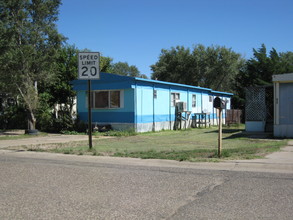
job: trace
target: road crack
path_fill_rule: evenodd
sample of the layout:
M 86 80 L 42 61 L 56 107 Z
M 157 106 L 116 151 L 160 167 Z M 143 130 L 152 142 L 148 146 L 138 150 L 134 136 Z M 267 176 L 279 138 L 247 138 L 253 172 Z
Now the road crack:
M 182 209 L 197 200 L 199 200 L 199 199 L 207 194 L 211 193 L 217 188 L 229 181 L 229 178 L 227 177 L 223 177 L 225 178 L 217 178 L 216 181 L 212 184 L 208 185 L 200 190 L 201 191 L 196 192 L 195 195 L 190 195 L 192 196 L 187 197 L 183 204 L 181 205 L 172 212 L 168 217 L 164 218 L 162 218 L 168 220 L 173 219 L 174 216 L 178 215 Z

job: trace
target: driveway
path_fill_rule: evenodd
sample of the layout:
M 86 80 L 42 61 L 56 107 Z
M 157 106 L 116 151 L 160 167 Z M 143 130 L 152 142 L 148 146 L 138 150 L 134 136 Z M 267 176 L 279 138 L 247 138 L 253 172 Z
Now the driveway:
M 84 141 L 88 140 L 88 136 L 86 135 L 69 135 L 53 134 L 49 134 L 45 136 L 36 136 L 27 138 L 8 140 L 0 140 L 0 149 L 4 149 L 9 147 L 24 146 L 29 146 L 43 144 L 48 144 L 65 143 L 77 141 Z M 1 135 L 16 136 L 19 134 L 24 134 L 24 131 L 14 131 L 16 132 L 11 132 L 3 134 Z

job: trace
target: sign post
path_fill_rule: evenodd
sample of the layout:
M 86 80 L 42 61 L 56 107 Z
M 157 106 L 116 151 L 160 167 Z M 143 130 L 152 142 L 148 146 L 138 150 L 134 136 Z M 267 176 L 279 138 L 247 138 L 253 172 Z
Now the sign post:
M 92 104 L 91 89 L 91 80 L 88 80 L 88 127 L 89 143 L 89 149 L 92 149 L 92 119 L 91 108 Z
M 92 149 L 92 118 L 91 109 L 92 105 L 91 88 L 91 80 L 96 79 L 100 79 L 100 71 L 99 67 L 100 59 L 100 53 L 98 52 L 80 52 L 78 55 L 78 79 L 83 80 L 88 80 L 88 125 L 89 145 L 89 149 Z

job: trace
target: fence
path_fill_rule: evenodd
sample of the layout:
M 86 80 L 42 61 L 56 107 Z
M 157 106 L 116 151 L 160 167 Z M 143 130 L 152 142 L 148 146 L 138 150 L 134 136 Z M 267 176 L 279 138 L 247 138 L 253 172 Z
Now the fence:
M 227 110 L 226 115 L 226 123 L 229 127 L 230 124 L 240 124 L 241 122 L 242 110 L 238 109 L 230 109 L 232 110 Z

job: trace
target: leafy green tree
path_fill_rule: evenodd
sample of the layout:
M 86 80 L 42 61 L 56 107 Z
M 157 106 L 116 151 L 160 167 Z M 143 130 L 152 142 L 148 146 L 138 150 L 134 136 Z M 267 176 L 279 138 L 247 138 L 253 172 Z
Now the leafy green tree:
M 244 106 L 245 98 L 245 92 L 244 88 L 252 86 L 271 85 L 272 83 L 272 75 L 288 73 L 293 72 L 293 52 L 278 53 L 273 47 L 268 54 L 268 52 L 266 47 L 263 43 L 259 49 L 253 49 L 253 57 L 247 61 L 243 69 L 239 73 L 236 77 L 235 84 L 235 97 L 234 99 L 235 107 Z
M 281 66 L 283 69 L 279 72 L 286 73 L 292 73 L 293 71 L 293 52 L 287 51 L 289 52 L 283 52 L 279 53 L 281 64 L 282 62 Z
M 148 76 L 144 74 L 142 74 L 138 77 L 145 79 L 148 79 Z
M 187 84 L 192 84 L 194 83 L 192 79 L 189 78 L 193 76 L 193 71 L 192 66 L 194 65 L 193 58 L 192 53 L 191 55 L 190 49 L 178 46 L 176 48 L 172 47 L 170 50 L 162 49 L 160 54 L 159 60 L 156 64 L 151 66 L 153 72 L 152 79 L 154 79 L 171 82 Z
M 228 48 L 217 46 L 204 47 L 203 45 L 196 45 L 191 52 L 189 48 L 177 46 L 176 48 L 173 47 L 169 50 L 162 49 L 159 60 L 156 64 L 151 66 L 153 71 L 152 78 L 165 81 L 187 84 L 197 86 L 207 87 L 216 90 L 233 91 L 233 84 L 235 76 L 238 74 L 239 70 L 244 63 L 244 59 L 237 53 Z
M 58 9 L 62 0 L 0 0 L 0 55 L 0 82 L 5 83 L 5 93 L 9 93 L 21 97 L 28 114 L 29 129 L 35 129 L 36 121 L 35 113 L 38 106 L 38 85 L 50 81 L 49 79 L 56 70 L 56 58 L 57 52 L 64 38 L 59 34 L 55 23 L 58 17 Z
M 100 59 L 100 72 L 111 72 L 112 64 L 113 59 L 109 57 L 107 57 L 101 56 Z
M 246 62 L 245 69 L 242 70 L 237 77 L 240 87 L 244 87 L 258 85 L 265 85 L 272 84 L 272 75 L 279 74 L 288 73 L 293 71 L 293 52 L 279 53 L 273 48 L 271 50 L 268 55 L 266 47 L 263 43 L 259 49 L 253 49 L 253 57 Z
M 75 98 L 76 94 L 73 90 L 70 81 L 77 79 L 77 59 L 78 49 L 74 46 L 69 45 L 65 45 L 58 49 L 56 59 L 56 70 L 53 75 L 50 82 L 44 84 L 40 86 L 39 93 L 39 102 L 40 104 L 37 110 L 37 118 L 39 122 L 37 123 L 37 127 L 42 130 L 57 132 L 61 130 L 70 130 L 73 126 L 73 122 L 72 118 L 73 114 L 73 107 L 75 103 Z M 54 110 L 52 114 L 53 108 Z
M 71 112 L 74 104 L 74 100 L 76 95 L 75 90 L 74 92 L 70 83 L 73 80 L 77 79 L 78 70 L 77 67 L 78 63 L 77 59 L 78 49 L 74 46 L 66 45 L 58 50 L 58 54 L 56 58 L 57 67 L 52 82 L 48 87 L 48 92 L 51 96 L 50 101 L 51 105 L 60 104 L 65 104 L 64 107 L 69 108 L 68 111 Z
M 140 73 L 137 67 L 133 65 L 130 65 L 126 62 L 120 62 L 112 64 L 110 72 L 113 73 L 121 75 L 135 77 L 139 77 L 140 75 Z

